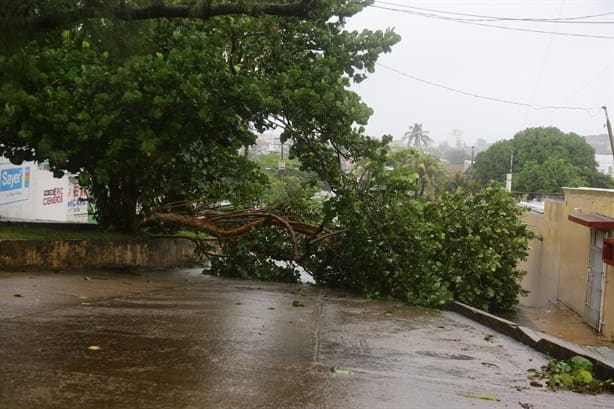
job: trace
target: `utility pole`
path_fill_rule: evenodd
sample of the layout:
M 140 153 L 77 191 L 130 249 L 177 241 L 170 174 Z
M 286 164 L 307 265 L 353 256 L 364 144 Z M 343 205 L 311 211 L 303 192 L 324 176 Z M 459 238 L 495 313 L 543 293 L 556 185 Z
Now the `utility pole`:
M 470 164 L 469 173 L 471 180 L 473 177 L 474 157 L 474 150 L 475 146 L 472 145 L 471 148 L 471 159 Z
M 606 119 L 606 125 L 608 132 L 611 149 L 613 157 L 614 157 L 614 138 L 612 130 L 612 127 L 608 116 L 607 107 L 605 106 L 601 106 L 604 111 Z
M 512 180 L 513 166 L 513 162 L 514 152 L 515 151 L 511 150 L 510 157 L 510 170 L 508 174 L 506 176 L 506 190 L 509 192 L 513 191 L 512 190 Z

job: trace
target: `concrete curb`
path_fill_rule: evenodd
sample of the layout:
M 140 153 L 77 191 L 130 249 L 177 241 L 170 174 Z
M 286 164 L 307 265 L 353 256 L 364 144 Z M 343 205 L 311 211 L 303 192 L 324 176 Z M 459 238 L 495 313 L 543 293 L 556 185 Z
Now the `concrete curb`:
M 610 379 L 614 379 L 614 363 L 599 355 L 579 345 L 536 331 L 470 306 L 459 302 L 455 302 L 452 309 L 456 312 L 464 316 L 491 328 L 531 347 L 538 351 L 560 360 L 566 360 L 576 355 L 580 355 L 590 360 L 593 364 L 593 372 L 596 377 L 603 380 Z

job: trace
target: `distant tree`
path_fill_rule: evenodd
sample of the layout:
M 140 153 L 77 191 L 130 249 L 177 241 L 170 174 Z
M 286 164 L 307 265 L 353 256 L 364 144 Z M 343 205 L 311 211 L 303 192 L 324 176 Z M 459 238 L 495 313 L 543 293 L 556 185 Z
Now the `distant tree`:
M 514 151 L 514 145 L 512 140 L 503 140 L 495 143 L 486 150 L 477 155 L 474 163 L 473 172 L 473 177 L 477 180 L 485 183 L 489 181 L 497 181 L 504 182 L 506 173 L 509 173 L 510 165 L 510 156 L 513 149 Z M 518 171 L 520 164 L 516 162 L 515 167 Z
M 450 148 L 444 153 L 442 157 L 446 160 L 447 163 L 452 164 L 463 164 L 465 160 L 470 159 L 470 154 L 465 151 L 461 149 L 454 148 Z
M 412 126 L 410 126 L 408 131 L 403 134 L 403 140 L 406 141 L 408 147 L 422 148 L 426 148 L 433 140 L 429 137 L 429 131 L 422 130 L 422 124 L 416 123 Z
M 539 163 L 535 161 L 526 162 L 521 170 L 514 175 L 514 190 L 520 190 L 525 192 L 540 193 L 550 193 L 561 192 L 563 186 L 573 187 L 584 186 L 588 185 L 588 180 L 581 175 L 579 169 L 564 159 L 560 158 L 549 158 L 543 163 Z
M 492 180 L 501 182 L 505 181 L 505 175 L 510 169 L 510 157 L 513 150 L 513 170 L 514 176 L 512 189 L 516 191 L 544 193 L 560 193 L 563 186 L 572 187 L 584 186 L 599 187 L 612 187 L 612 179 L 603 177 L 598 173 L 594 149 L 580 136 L 574 133 L 565 133 L 554 127 L 540 127 L 538 128 L 529 128 L 517 133 L 512 140 L 501 141 L 494 144 L 476 157 L 473 174 L 475 179 L 484 183 Z
M 390 154 L 388 160 L 388 165 L 396 169 L 404 168 L 407 171 L 416 173 L 417 188 L 414 194 L 415 198 L 424 197 L 432 200 L 445 191 L 445 186 L 448 176 L 441 161 L 435 156 L 429 153 L 419 152 L 413 149 L 407 149 Z

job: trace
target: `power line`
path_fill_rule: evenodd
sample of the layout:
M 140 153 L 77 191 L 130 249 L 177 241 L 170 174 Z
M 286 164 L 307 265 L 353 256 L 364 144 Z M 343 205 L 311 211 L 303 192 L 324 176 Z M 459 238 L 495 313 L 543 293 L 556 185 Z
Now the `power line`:
M 437 14 L 427 13 L 390 7 L 372 5 L 369 7 L 400 13 L 422 17 L 430 18 L 478 26 L 505 30 L 525 32 L 531 32 L 543 34 L 550 34 L 562 36 L 607 39 L 614 39 L 614 36 L 597 35 L 589 34 L 575 33 L 559 32 L 531 29 L 518 27 L 514 27 L 482 23 L 465 19 L 458 18 L 439 15 Z
M 377 3 L 393 6 L 436 13 L 470 17 L 481 19 L 472 21 L 515 21 L 538 22 L 551 22 L 574 23 L 583 23 L 612 24 L 612 21 L 577 21 L 598 17 L 614 15 L 614 11 L 597 14 L 561 18 L 563 17 L 551 18 L 529 18 L 525 17 L 521 18 L 505 17 L 456 12 L 427 8 L 412 6 L 380 0 L 376 0 Z
M 445 85 L 420 78 L 385 65 L 378 62 L 377 65 L 385 69 L 407 78 L 435 87 L 459 94 L 479 99 L 525 107 L 535 110 L 557 110 L 582 111 L 591 117 L 596 115 L 593 111 L 599 112 L 599 107 L 560 106 L 546 105 L 536 105 L 528 103 L 509 100 L 501 98 L 482 95 L 471 92 L 458 89 Z

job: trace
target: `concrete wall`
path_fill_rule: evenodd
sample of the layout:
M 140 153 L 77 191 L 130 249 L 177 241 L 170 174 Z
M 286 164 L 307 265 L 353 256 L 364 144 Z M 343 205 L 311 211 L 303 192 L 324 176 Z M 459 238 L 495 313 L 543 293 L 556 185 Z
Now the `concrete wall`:
M 166 268 L 183 266 L 195 263 L 193 243 L 187 239 L 177 239 L 159 238 L 161 239 L 112 241 L 102 240 L 65 240 L 61 241 L 25 240 L 0 240 L 0 271 L 49 270 L 72 270 L 145 267 L 150 268 Z
M 522 219 L 533 231 L 541 236 L 541 240 L 535 239 L 530 244 L 530 254 L 528 260 L 519 266 L 528 272 L 522 283 L 524 289 L 531 291 L 528 296 L 521 298 L 520 304 L 531 307 L 546 307 L 549 303 L 558 301 L 558 291 L 561 259 L 560 238 L 560 229 L 566 218 L 564 210 L 564 204 L 559 202 L 547 199 L 544 205 L 544 213 L 528 212 L 523 215 Z
M 524 222 L 534 231 L 543 237 L 541 244 L 531 243 L 529 259 L 520 266 L 529 272 L 523 281 L 523 287 L 531 292 L 528 296 L 521 299 L 519 304 L 535 307 L 542 307 L 553 301 L 560 301 L 582 316 L 584 315 L 591 234 L 591 229 L 568 220 L 568 214 L 590 214 L 597 213 L 614 218 L 614 190 L 583 188 L 565 188 L 565 203 L 546 200 L 543 215 L 529 212 L 523 216 Z M 614 266 L 606 266 L 606 281 L 602 313 L 604 318 L 602 333 L 614 341 Z M 614 238 L 614 232 L 610 231 L 609 236 Z
M 543 243 L 538 239 L 533 239 L 529 245 L 529 256 L 527 260 L 519 263 L 519 268 L 528 271 L 522 282 L 522 287 L 530 292 L 528 295 L 521 298 L 520 305 L 535 307 L 545 306 L 547 299 L 541 292 L 540 276 L 543 247 Z M 532 231 L 538 234 L 543 234 L 543 229 L 544 219 L 543 215 L 538 213 L 529 211 L 523 214 L 522 221 L 529 226 Z

